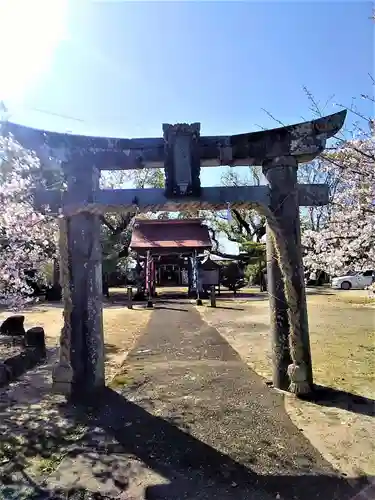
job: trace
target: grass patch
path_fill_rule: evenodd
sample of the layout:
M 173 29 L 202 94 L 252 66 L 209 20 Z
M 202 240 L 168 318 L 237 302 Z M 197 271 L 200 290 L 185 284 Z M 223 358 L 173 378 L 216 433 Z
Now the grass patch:
M 335 298 L 338 302 L 339 301 L 355 305 L 368 305 L 375 304 L 375 297 L 367 296 L 360 295 L 340 294 L 340 296 Z
M 134 381 L 132 377 L 125 373 L 124 373 L 117 375 L 109 382 L 108 386 L 114 390 L 122 388 L 125 386 L 131 385 Z
M 42 436 L 42 442 L 45 437 L 45 443 L 40 454 L 36 454 L 27 459 L 27 469 L 38 476 L 46 476 L 55 471 L 68 452 L 85 436 L 87 429 L 80 425 L 69 427 L 63 435 L 52 440 L 47 436 Z
M 35 463 L 34 466 L 38 475 L 48 476 L 55 471 L 61 462 L 65 455 L 59 454 L 53 455 L 47 458 L 39 457 L 34 458 Z
M 307 297 L 309 320 L 310 339 L 315 383 L 358 394 L 367 397 L 373 397 L 375 392 L 375 337 L 374 310 L 371 303 L 367 303 L 366 291 L 350 296 L 341 292 L 330 295 L 324 294 L 320 295 L 314 294 Z M 269 330 L 269 312 L 268 301 L 242 301 L 228 300 L 222 301 L 218 299 L 218 309 L 207 307 L 199 308 L 205 319 L 219 330 L 223 335 L 253 368 L 266 378 L 270 378 L 272 374 L 271 348 Z M 244 311 L 229 309 L 220 309 L 220 306 L 229 307 L 242 307 Z
M 23 435 L 4 437 L 0 447 L 0 464 L 4 465 L 10 462 L 14 463 L 32 475 L 38 477 L 48 475 L 54 471 L 69 451 L 83 438 L 87 431 L 85 427 L 66 422 L 66 426 L 62 427 L 48 422 L 38 422 L 38 428 L 34 428 L 31 421 L 27 420 L 24 424 L 20 431 Z M 39 418 L 35 415 L 35 421 Z M 14 420 L 11 424 L 15 425 Z M 13 428 L 13 432 L 17 429 Z
M 374 396 L 375 368 L 374 351 L 375 339 L 374 312 L 372 307 L 363 307 L 364 303 L 350 302 L 340 299 L 329 299 L 325 304 L 316 298 L 309 303 L 310 335 L 314 374 L 317 383 L 372 398 Z M 361 298 L 354 298 L 355 301 Z

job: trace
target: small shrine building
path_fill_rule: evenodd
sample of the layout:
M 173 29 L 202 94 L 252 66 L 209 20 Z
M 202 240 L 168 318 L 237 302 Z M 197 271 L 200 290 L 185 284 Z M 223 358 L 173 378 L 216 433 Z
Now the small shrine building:
M 141 260 L 150 260 L 153 264 L 150 278 L 154 286 L 187 286 L 190 292 L 195 287 L 193 281 L 193 264 L 197 257 L 212 248 L 212 243 L 209 233 L 208 227 L 204 224 L 202 219 L 136 219 L 129 248 L 136 253 Z

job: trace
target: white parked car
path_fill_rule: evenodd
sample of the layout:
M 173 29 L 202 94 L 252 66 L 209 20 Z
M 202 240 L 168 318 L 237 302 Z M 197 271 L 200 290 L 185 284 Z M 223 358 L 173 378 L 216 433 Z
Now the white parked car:
M 371 285 L 374 281 L 375 277 L 375 270 L 367 270 L 354 273 L 353 275 L 349 275 L 337 277 L 333 278 L 331 282 L 331 287 L 337 289 L 347 290 L 352 289 L 365 289 Z

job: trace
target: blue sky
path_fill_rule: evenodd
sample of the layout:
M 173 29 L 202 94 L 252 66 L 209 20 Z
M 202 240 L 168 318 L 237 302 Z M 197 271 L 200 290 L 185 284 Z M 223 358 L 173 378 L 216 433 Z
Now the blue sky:
M 352 98 L 373 91 L 368 73 L 373 73 L 374 55 L 374 24 L 370 19 L 372 2 L 271 1 L 253 2 L 97 2 L 46 0 L 3 0 L 0 6 L 2 22 L 0 36 L 1 46 L 6 48 L 0 81 L 0 94 L 10 109 L 12 120 L 39 128 L 84 134 L 129 137 L 161 136 L 161 123 L 200 121 L 202 134 L 232 134 L 278 126 L 261 108 L 265 109 L 286 124 L 310 119 L 314 114 L 309 110 L 310 104 L 302 88 L 306 85 L 321 105 L 331 98 L 325 110 L 326 114 L 339 110 L 335 103 L 351 106 Z M 218 184 L 221 169 L 210 169 L 203 174 L 203 184 Z M 361 110 L 368 115 L 372 112 L 368 103 L 360 101 Z

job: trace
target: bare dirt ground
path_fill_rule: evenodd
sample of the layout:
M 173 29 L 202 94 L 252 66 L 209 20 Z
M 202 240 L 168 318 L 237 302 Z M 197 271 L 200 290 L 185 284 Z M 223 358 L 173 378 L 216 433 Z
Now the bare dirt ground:
M 332 388 L 331 397 L 317 403 L 305 402 L 286 395 L 285 404 L 291 419 L 304 433 L 314 446 L 337 468 L 351 478 L 359 474 L 375 475 L 375 421 L 374 416 L 375 382 L 375 319 L 374 303 L 368 299 L 368 293 L 364 291 L 337 292 L 324 289 L 321 291 L 311 290 L 308 296 L 308 303 L 311 345 L 315 383 L 321 386 Z M 253 298 L 225 300 L 218 300 L 216 309 L 205 306 L 199 309 L 203 317 L 208 323 L 217 328 L 222 335 L 252 368 L 268 380 L 272 377 L 272 365 L 269 334 L 269 315 L 267 295 L 256 293 Z

